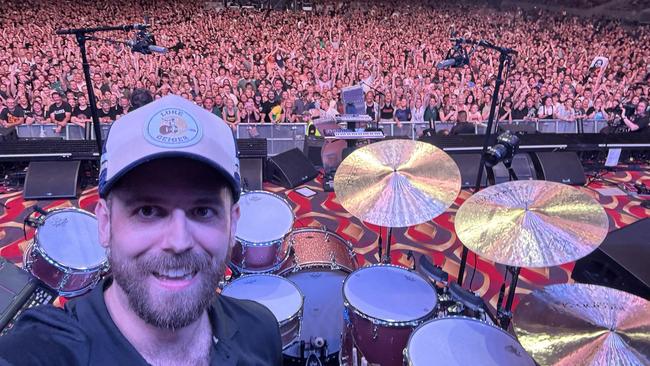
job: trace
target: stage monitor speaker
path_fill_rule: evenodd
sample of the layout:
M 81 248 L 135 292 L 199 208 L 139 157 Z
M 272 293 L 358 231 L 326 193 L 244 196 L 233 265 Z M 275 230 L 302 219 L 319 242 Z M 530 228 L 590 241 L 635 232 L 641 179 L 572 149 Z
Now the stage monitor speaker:
M 573 185 L 585 185 L 586 179 L 583 166 L 578 156 L 575 152 L 537 152 L 531 154 L 539 179 Z
M 457 164 L 461 174 L 461 188 L 471 188 L 475 186 L 481 155 L 477 153 L 457 153 L 451 152 L 450 156 Z M 487 174 L 484 167 L 481 183 L 481 187 L 487 186 Z
M 26 176 L 23 195 L 26 200 L 73 198 L 77 197 L 78 180 L 80 165 L 80 161 L 42 161 L 38 162 L 30 162 Z
M 515 155 L 512 162 L 512 167 L 519 180 L 533 180 L 537 178 L 534 166 L 529 154 L 525 153 L 520 153 Z M 509 174 L 507 169 L 503 163 L 500 163 L 493 167 L 492 170 L 494 176 L 495 184 L 498 184 L 509 181 Z
M 321 137 L 308 136 L 305 138 L 305 142 L 303 150 L 304 154 L 308 157 L 309 161 L 316 167 L 323 167 L 322 154 L 322 150 L 325 143 L 325 139 Z
M 614 288 L 631 293 L 644 298 L 650 300 L 650 267 L 647 262 L 650 257 L 650 218 L 646 218 L 609 233 L 601 245 L 593 252 L 587 256 L 577 261 L 572 273 L 572 278 L 578 282 L 605 286 Z
M 267 170 L 267 178 L 272 182 L 280 185 L 286 188 L 293 188 L 315 178 L 318 174 L 318 172 L 306 156 L 299 149 L 295 148 L 282 153 L 268 159 Z
M 263 178 L 264 159 L 258 158 L 240 158 L 240 166 L 241 182 L 243 190 L 245 191 L 262 190 Z

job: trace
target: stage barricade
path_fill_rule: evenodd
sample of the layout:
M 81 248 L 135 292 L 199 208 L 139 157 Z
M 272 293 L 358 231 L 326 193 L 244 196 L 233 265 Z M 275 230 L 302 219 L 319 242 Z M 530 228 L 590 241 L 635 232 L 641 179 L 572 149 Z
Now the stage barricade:
M 305 137 L 308 131 L 308 125 L 304 123 L 273 124 L 269 123 L 239 123 L 237 129 L 236 138 L 267 138 L 268 155 L 273 156 L 295 148 L 303 149 Z M 607 125 L 607 121 L 586 120 L 581 122 L 575 122 L 555 120 L 542 120 L 534 121 L 514 120 L 497 123 L 499 130 L 509 130 L 522 133 L 573 134 L 578 133 L 582 126 L 582 133 L 587 134 L 597 133 Z M 20 139 L 36 139 L 41 138 L 71 140 L 83 140 L 89 137 L 94 141 L 94 131 L 90 128 L 86 128 L 69 123 L 61 133 L 56 133 L 54 124 L 17 125 L 17 134 Z M 430 125 L 426 122 L 402 122 L 399 128 L 395 122 L 380 122 L 379 126 L 387 137 L 404 137 L 417 140 Z M 435 130 L 439 135 L 445 131 L 451 131 L 455 124 L 454 122 L 435 122 Z M 485 134 L 486 123 L 475 123 L 475 134 Z M 112 124 L 101 124 L 102 136 L 105 141 Z

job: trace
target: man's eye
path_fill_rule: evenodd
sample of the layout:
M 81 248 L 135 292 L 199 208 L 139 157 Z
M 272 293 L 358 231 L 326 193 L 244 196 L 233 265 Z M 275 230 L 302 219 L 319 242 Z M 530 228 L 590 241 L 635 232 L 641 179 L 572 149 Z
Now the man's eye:
M 194 209 L 194 215 L 200 218 L 212 218 L 216 216 L 216 211 L 211 208 L 207 207 L 199 207 Z
M 138 215 L 145 218 L 150 218 L 161 215 L 160 214 L 160 210 L 157 208 L 153 206 L 143 206 L 138 209 L 137 212 Z

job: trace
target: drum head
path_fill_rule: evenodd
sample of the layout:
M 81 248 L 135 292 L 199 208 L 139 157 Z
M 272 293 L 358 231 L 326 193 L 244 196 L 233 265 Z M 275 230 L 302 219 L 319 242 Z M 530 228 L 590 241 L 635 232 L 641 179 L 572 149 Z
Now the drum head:
M 281 277 L 272 275 L 256 274 L 241 277 L 226 286 L 222 292 L 223 295 L 239 299 L 251 300 L 259 303 L 267 307 L 275 316 L 278 322 L 286 321 L 298 313 L 302 307 L 303 299 L 302 295 L 297 287 L 292 282 Z
M 307 345 L 312 339 L 320 337 L 327 341 L 327 354 L 333 354 L 340 350 L 341 334 L 344 326 L 343 313 L 343 300 L 341 288 L 347 274 L 341 271 L 315 270 L 305 270 L 290 274 L 286 277 L 297 285 L 305 297 L 299 340 L 304 340 Z M 296 344 L 285 350 L 285 354 L 295 357 L 300 357 L 300 346 Z
M 36 239 L 36 244 L 51 259 L 61 265 L 76 269 L 95 268 L 103 264 L 106 260 L 105 250 L 99 243 L 98 225 L 95 217 L 89 213 L 75 209 L 67 209 L 53 212 L 46 216 L 43 224 L 37 228 Z
M 284 199 L 277 195 L 271 193 L 260 191 L 253 191 L 242 195 L 239 201 L 241 215 L 237 227 L 236 237 L 241 240 L 253 243 L 263 243 L 281 239 L 290 231 L 293 225 L 294 219 L 292 208 Z
M 404 322 L 418 320 L 426 317 L 435 310 L 437 302 L 437 294 L 433 286 L 420 276 L 401 267 L 386 265 L 377 265 L 362 268 L 352 273 L 345 281 L 343 291 L 345 298 L 352 307 L 363 314 L 377 319 L 392 322 Z
M 514 365 L 535 365 L 533 360 L 513 337 L 501 329 L 472 318 L 456 317 L 434 319 L 419 326 L 411 336 L 407 348 L 409 363 L 414 366 L 438 364 L 452 366 L 459 365 L 482 365 L 489 366 Z

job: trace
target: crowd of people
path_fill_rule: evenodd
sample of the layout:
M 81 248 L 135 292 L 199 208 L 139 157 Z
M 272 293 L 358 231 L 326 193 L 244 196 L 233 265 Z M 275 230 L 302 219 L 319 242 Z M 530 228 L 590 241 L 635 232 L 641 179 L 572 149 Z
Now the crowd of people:
M 218 8 L 194 1 L 159 0 L 91 2 L 77 0 L 43 1 L 0 0 L 5 11 L 0 16 L 0 96 L 3 107 L 0 120 L 4 128 L 24 123 L 54 123 L 59 130 L 69 123 L 83 125 L 91 119 L 80 52 L 74 37 L 55 35 L 55 29 L 88 26 L 142 23 L 146 14 L 157 43 L 170 49 L 169 53 L 145 55 L 132 52 L 127 46 L 98 40 L 87 41 L 87 53 L 101 122 L 111 122 L 130 111 L 130 95 L 136 88 L 148 90 L 156 99 L 174 92 L 217 114 L 234 129 L 239 122 L 300 122 L 345 111 L 340 94 L 346 87 L 361 86 L 365 94 L 367 115 L 382 121 L 455 121 L 466 116 L 469 122 L 486 121 L 498 66 L 498 53 L 483 48 L 473 51 L 469 67 L 439 69 L 435 66 L 445 57 L 452 44 L 450 36 L 484 39 L 501 46 L 513 48 L 519 52 L 506 71 L 507 79 L 496 115 L 503 120 L 559 119 L 569 121 L 584 119 L 610 120 L 632 115 L 648 99 L 650 74 L 650 29 L 646 26 L 628 26 L 617 22 L 597 20 L 540 11 L 496 10 L 479 1 L 318 1 L 313 11 L 288 11 Z M 95 36 L 120 40 L 132 38 L 134 33 L 107 32 Z

